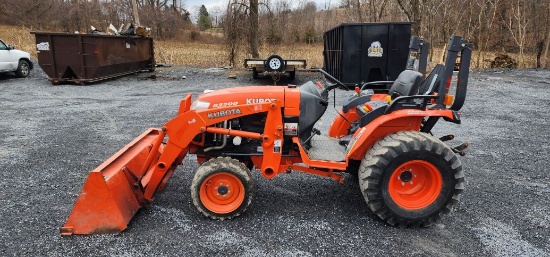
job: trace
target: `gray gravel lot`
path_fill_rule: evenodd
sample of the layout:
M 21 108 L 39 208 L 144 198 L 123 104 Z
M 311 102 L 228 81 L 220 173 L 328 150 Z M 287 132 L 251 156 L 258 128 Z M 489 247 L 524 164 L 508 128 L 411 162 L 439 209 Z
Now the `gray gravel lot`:
M 176 115 L 180 99 L 190 92 L 196 95 L 204 90 L 259 83 L 266 84 L 269 80 L 251 81 L 251 73 L 237 72 L 237 79 L 227 79 L 227 71 L 209 72 L 198 68 L 174 67 L 158 69 L 156 80 L 148 79 L 148 72 L 86 86 L 67 85 L 51 86 L 40 68 L 34 70 L 30 78 L 19 79 L 0 74 L 0 256 L 103 256 L 107 255 L 138 256 L 207 256 L 230 255 L 255 256 L 363 256 L 367 255 L 494 256 L 550 256 L 550 176 L 548 172 L 550 144 L 550 72 L 546 70 L 516 70 L 471 72 L 467 103 L 462 111 L 463 125 L 439 123 L 435 129 L 436 135 L 455 134 L 458 140 L 470 141 L 471 145 L 466 156 L 461 158 L 467 179 L 462 201 L 454 211 L 435 226 L 427 229 L 408 229 L 388 227 L 367 209 L 356 181 L 350 178 L 343 186 L 330 179 L 295 172 L 267 180 L 255 171 L 255 197 L 248 211 L 237 219 L 222 222 L 208 220 L 196 211 L 191 201 L 189 188 L 196 164 L 192 156 L 188 156 L 171 179 L 165 192 L 156 195 L 155 201 L 136 215 L 125 232 L 115 235 L 103 235 L 60 237 L 58 228 L 64 224 L 89 172 L 148 127 L 159 127 Z M 320 78 L 319 74 L 299 72 L 297 83 Z M 325 132 L 335 111 L 330 108 L 319 127 Z M 337 102 L 352 93 L 337 90 Z

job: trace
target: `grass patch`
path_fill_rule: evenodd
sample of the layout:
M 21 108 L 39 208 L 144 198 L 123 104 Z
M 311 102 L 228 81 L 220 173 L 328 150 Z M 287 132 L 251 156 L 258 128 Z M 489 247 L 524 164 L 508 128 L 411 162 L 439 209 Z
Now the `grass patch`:
M 37 59 L 36 52 L 35 35 L 30 34 L 31 30 L 24 27 L 18 27 L 12 26 L 0 25 L 0 37 L 4 42 L 4 43 L 12 45 L 16 47 L 16 49 L 22 50 L 30 53 L 32 59 Z
M 155 43 L 155 54 L 157 62 L 167 63 L 177 65 L 185 65 L 207 67 L 216 67 L 229 65 L 229 57 L 228 47 L 223 44 L 211 44 L 196 42 L 183 42 L 171 40 L 167 41 L 157 40 Z M 260 58 L 266 58 L 272 54 L 279 54 L 284 60 L 297 59 L 305 59 L 309 67 L 322 67 L 323 63 L 323 56 L 322 54 L 323 48 L 322 44 L 309 45 L 307 44 L 295 44 L 291 45 L 271 46 L 269 45 L 260 47 Z M 243 67 L 245 57 L 246 59 L 251 57 L 242 51 L 239 54 L 239 62 L 234 65 L 237 67 Z M 246 49 L 244 46 L 240 49 Z

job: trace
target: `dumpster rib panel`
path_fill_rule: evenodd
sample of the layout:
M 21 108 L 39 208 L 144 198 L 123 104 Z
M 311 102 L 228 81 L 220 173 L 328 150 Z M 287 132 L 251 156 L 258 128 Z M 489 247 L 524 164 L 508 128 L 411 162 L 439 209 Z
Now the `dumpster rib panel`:
M 380 80 L 395 80 L 400 72 L 405 69 L 408 56 L 408 46 L 411 35 L 412 22 L 393 22 L 391 23 L 344 23 L 324 33 L 324 49 L 323 53 L 324 59 L 324 69 L 330 74 L 348 86 L 354 86 L 355 84 Z M 381 56 L 369 54 L 369 50 L 373 45 L 383 52 Z

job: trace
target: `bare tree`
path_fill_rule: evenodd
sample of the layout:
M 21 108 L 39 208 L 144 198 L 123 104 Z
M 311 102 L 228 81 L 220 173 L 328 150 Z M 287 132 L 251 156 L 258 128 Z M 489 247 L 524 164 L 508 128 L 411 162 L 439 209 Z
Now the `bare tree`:
M 522 0 L 517 0 L 514 2 L 510 3 L 510 12 L 508 17 L 502 17 L 514 41 L 519 48 L 520 62 L 521 67 L 525 67 L 525 53 L 524 55 L 525 47 L 527 23 L 526 5 Z
M 370 4 L 369 7 L 370 11 L 371 9 L 372 16 L 371 21 L 373 22 L 377 22 L 381 21 L 383 14 L 384 14 L 385 8 L 388 2 L 387 0 L 374 0 L 370 1 L 366 1 Z
M 228 4 L 224 21 L 225 41 L 229 48 L 229 57 L 228 57 L 230 65 L 235 65 L 238 55 L 241 43 L 242 35 L 244 31 L 244 19 L 246 15 L 245 12 L 247 10 L 247 6 L 241 3 L 236 0 L 234 0 Z
M 397 0 L 397 2 L 399 6 L 406 16 L 407 16 L 408 20 L 414 22 L 413 26 L 413 30 L 415 33 L 419 33 L 420 29 L 422 26 L 422 15 L 421 10 L 422 0 L 413 0 L 407 1 L 401 0 Z

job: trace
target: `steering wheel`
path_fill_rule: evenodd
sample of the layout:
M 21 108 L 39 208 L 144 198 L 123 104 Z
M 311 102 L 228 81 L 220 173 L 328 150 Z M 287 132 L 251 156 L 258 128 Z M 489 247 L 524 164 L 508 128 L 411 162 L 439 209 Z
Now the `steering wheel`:
M 349 88 L 341 82 L 328 73 L 322 69 L 318 69 L 318 71 L 322 73 L 324 77 L 326 83 L 330 85 L 327 88 L 328 92 L 329 91 L 337 87 L 347 91 L 349 91 Z M 330 81 L 334 82 L 332 83 L 328 82 Z

